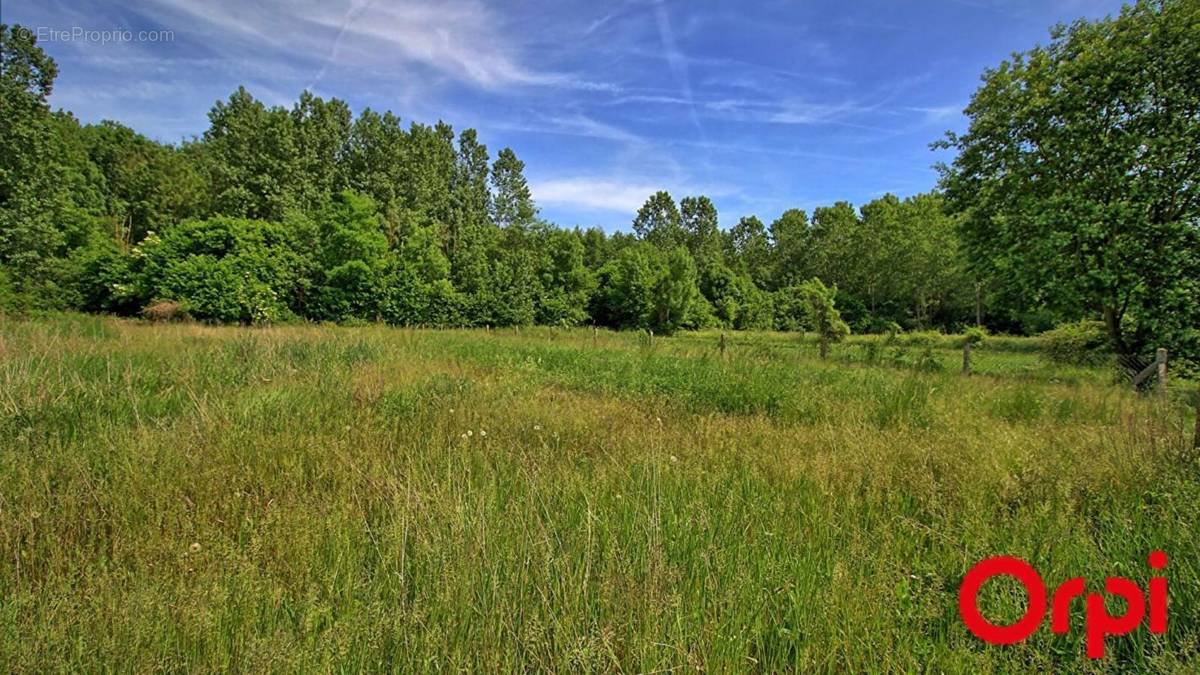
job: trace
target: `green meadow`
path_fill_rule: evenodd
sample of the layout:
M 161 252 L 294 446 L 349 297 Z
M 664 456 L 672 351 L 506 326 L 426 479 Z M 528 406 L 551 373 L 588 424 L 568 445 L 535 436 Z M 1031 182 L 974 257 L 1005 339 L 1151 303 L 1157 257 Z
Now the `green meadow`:
M 1041 355 L 1035 339 L 993 337 L 973 353 L 973 375 L 961 374 L 961 336 L 853 336 L 821 360 L 815 339 L 780 333 L 730 334 L 723 354 L 718 333 L 685 333 L 667 338 L 590 329 L 412 330 L 377 327 L 212 327 L 65 315 L 0 323 L 0 672 L 161 671 L 781 672 L 914 671 L 979 672 L 1094 671 L 1195 672 L 1200 660 L 1200 473 L 1192 447 L 1194 386 L 1176 377 L 1167 396 L 1135 392 L 1107 370 L 1054 366 Z M 1055 636 L 1046 623 L 1030 640 L 1011 646 L 987 646 L 964 629 L 956 598 L 964 572 L 984 557 L 1009 553 L 1031 562 L 1051 587 L 1080 575 L 1094 588 L 1108 575 L 1147 580 L 1146 555 L 1157 548 L 1169 553 L 1169 632 L 1111 638 L 1105 660 L 1084 657 L 1083 601 L 1074 606 L 1072 633 Z M 999 579 L 986 585 L 980 605 L 995 622 L 1012 622 L 1025 610 L 1020 586 Z

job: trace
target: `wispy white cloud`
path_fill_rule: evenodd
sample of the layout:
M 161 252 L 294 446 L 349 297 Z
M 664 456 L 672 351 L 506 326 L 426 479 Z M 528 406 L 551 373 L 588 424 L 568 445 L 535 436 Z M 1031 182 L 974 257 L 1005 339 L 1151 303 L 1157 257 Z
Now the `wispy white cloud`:
M 606 176 L 575 176 L 530 182 L 531 194 L 538 203 L 569 207 L 586 210 L 628 214 L 631 219 L 647 198 L 664 188 L 677 198 L 687 195 L 705 194 L 711 197 L 727 196 L 737 192 L 727 186 L 664 182 L 660 180 L 637 178 L 632 179 Z
M 528 133 L 566 135 L 607 140 L 633 146 L 640 146 L 649 143 L 645 138 L 613 124 L 602 122 L 580 112 L 569 112 L 564 114 L 535 115 L 532 122 L 517 122 L 495 121 L 489 124 L 490 128 Z
M 650 195 L 662 188 L 654 183 L 626 183 L 604 178 L 561 178 L 532 183 L 531 192 L 537 203 L 602 211 L 634 213 Z
M 704 131 L 695 108 L 694 98 L 687 61 L 677 45 L 667 9 L 663 0 L 655 0 L 655 17 L 663 49 L 663 55 L 679 86 L 682 98 L 687 101 L 689 116 L 693 125 L 703 139 Z
M 911 106 L 906 108 L 906 110 L 922 114 L 925 122 L 932 123 L 942 122 L 948 120 L 961 114 L 965 106 L 961 104 L 925 107 L 919 106 Z
M 397 67 L 418 66 L 488 91 L 523 85 L 588 90 L 613 90 L 614 85 L 570 73 L 530 66 L 502 17 L 477 0 L 446 0 L 435 3 L 409 3 L 390 5 L 369 2 L 357 4 L 343 0 L 297 5 L 279 0 L 246 3 L 241 0 L 155 0 L 143 8 L 166 26 L 188 22 L 190 32 L 205 32 L 217 45 L 241 41 L 246 48 L 278 50 L 313 64 L 315 81 L 322 78 L 333 61 L 342 69 L 387 64 Z

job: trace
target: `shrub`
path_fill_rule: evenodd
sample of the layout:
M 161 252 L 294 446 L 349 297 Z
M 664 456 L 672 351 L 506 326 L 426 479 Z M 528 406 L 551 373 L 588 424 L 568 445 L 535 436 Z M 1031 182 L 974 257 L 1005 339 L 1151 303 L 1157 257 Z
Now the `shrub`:
M 926 345 L 922 351 L 916 363 L 916 368 L 923 372 L 939 372 L 943 370 L 943 366 L 936 356 L 932 345 Z
M 1112 353 L 1104 324 L 1100 321 L 1082 320 L 1077 322 L 1062 324 L 1051 330 L 1041 334 L 1040 339 L 1043 351 L 1047 358 L 1055 362 L 1078 365 L 1094 365 L 1102 363 L 1111 358 Z
M 294 315 L 288 301 L 304 295 L 306 262 L 300 243 L 291 240 L 292 231 L 283 224 L 215 217 L 205 221 L 189 221 L 173 227 L 160 236 L 152 234 L 133 250 L 131 266 L 136 282 L 136 292 L 130 294 L 146 304 L 164 298 L 177 299 L 197 320 L 236 323 L 259 323 L 285 320 Z
M 973 326 L 967 328 L 964 332 L 964 341 L 969 344 L 975 347 L 982 347 L 988 335 L 987 330 L 981 326 Z

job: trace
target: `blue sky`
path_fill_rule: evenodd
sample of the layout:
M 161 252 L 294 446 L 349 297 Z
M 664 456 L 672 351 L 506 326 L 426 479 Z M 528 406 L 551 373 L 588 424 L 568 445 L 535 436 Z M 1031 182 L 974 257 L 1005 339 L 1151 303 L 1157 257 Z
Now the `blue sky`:
M 718 206 L 723 227 L 750 213 L 768 222 L 788 207 L 811 208 L 843 199 L 859 205 L 889 191 L 904 197 L 935 185 L 934 162 L 945 158 L 927 147 L 945 131 L 964 128 L 961 112 L 985 68 L 1046 38 L 1050 25 L 1117 12 L 1120 0 L 872 0 L 739 2 L 526 0 L 521 2 L 318 0 L 287 2 L 240 0 L 144 0 L 137 2 L 6 0 L 0 19 L 38 29 L 129 30 L 131 40 L 60 39 L 41 44 L 61 65 L 52 104 L 72 110 L 83 120 L 117 119 L 158 140 L 175 142 L 204 132 L 208 110 L 242 83 L 268 104 L 290 105 L 302 89 L 347 100 L 353 109 L 390 109 L 406 120 L 476 128 L 493 154 L 507 144 L 521 157 L 543 217 L 561 224 L 627 229 L 637 207 L 653 190 L 668 189 L 673 195 L 708 194 Z M 171 30 L 168 40 L 138 40 L 142 30 Z

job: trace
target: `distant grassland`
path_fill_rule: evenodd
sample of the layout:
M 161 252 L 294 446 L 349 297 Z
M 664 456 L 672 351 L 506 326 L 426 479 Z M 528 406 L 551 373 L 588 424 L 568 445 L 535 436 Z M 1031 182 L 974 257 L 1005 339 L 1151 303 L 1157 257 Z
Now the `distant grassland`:
M 381 328 L 222 328 L 65 316 L 0 324 L 0 671 L 447 670 L 488 671 L 1033 671 L 1086 669 L 1196 672 L 1200 659 L 1200 473 L 1188 454 L 1193 422 L 1183 381 L 1167 399 L 1134 394 L 1104 371 L 1049 367 L 1031 340 L 995 338 L 974 353 L 975 376 L 960 375 L 960 337 L 853 337 L 821 361 L 814 342 L 786 334 L 731 334 L 724 358 L 715 332 L 657 338 L 590 330 L 416 331 Z M 1086 661 L 1080 610 L 1068 637 L 1042 630 L 1022 645 L 990 648 L 966 632 L 957 614 L 956 593 L 964 571 L 983 557 L 1007 552 L 1030 560 L 1052 587 L 1071 576 L 1147 578 L 1146 555 L 1158 547 L 1170 554 L 1170 632 L 1110 640 L 1105 661 Z M 983 609 L 998 620 L 1016 618 L 1024 607 L 1015 583 L 988 584 Z

